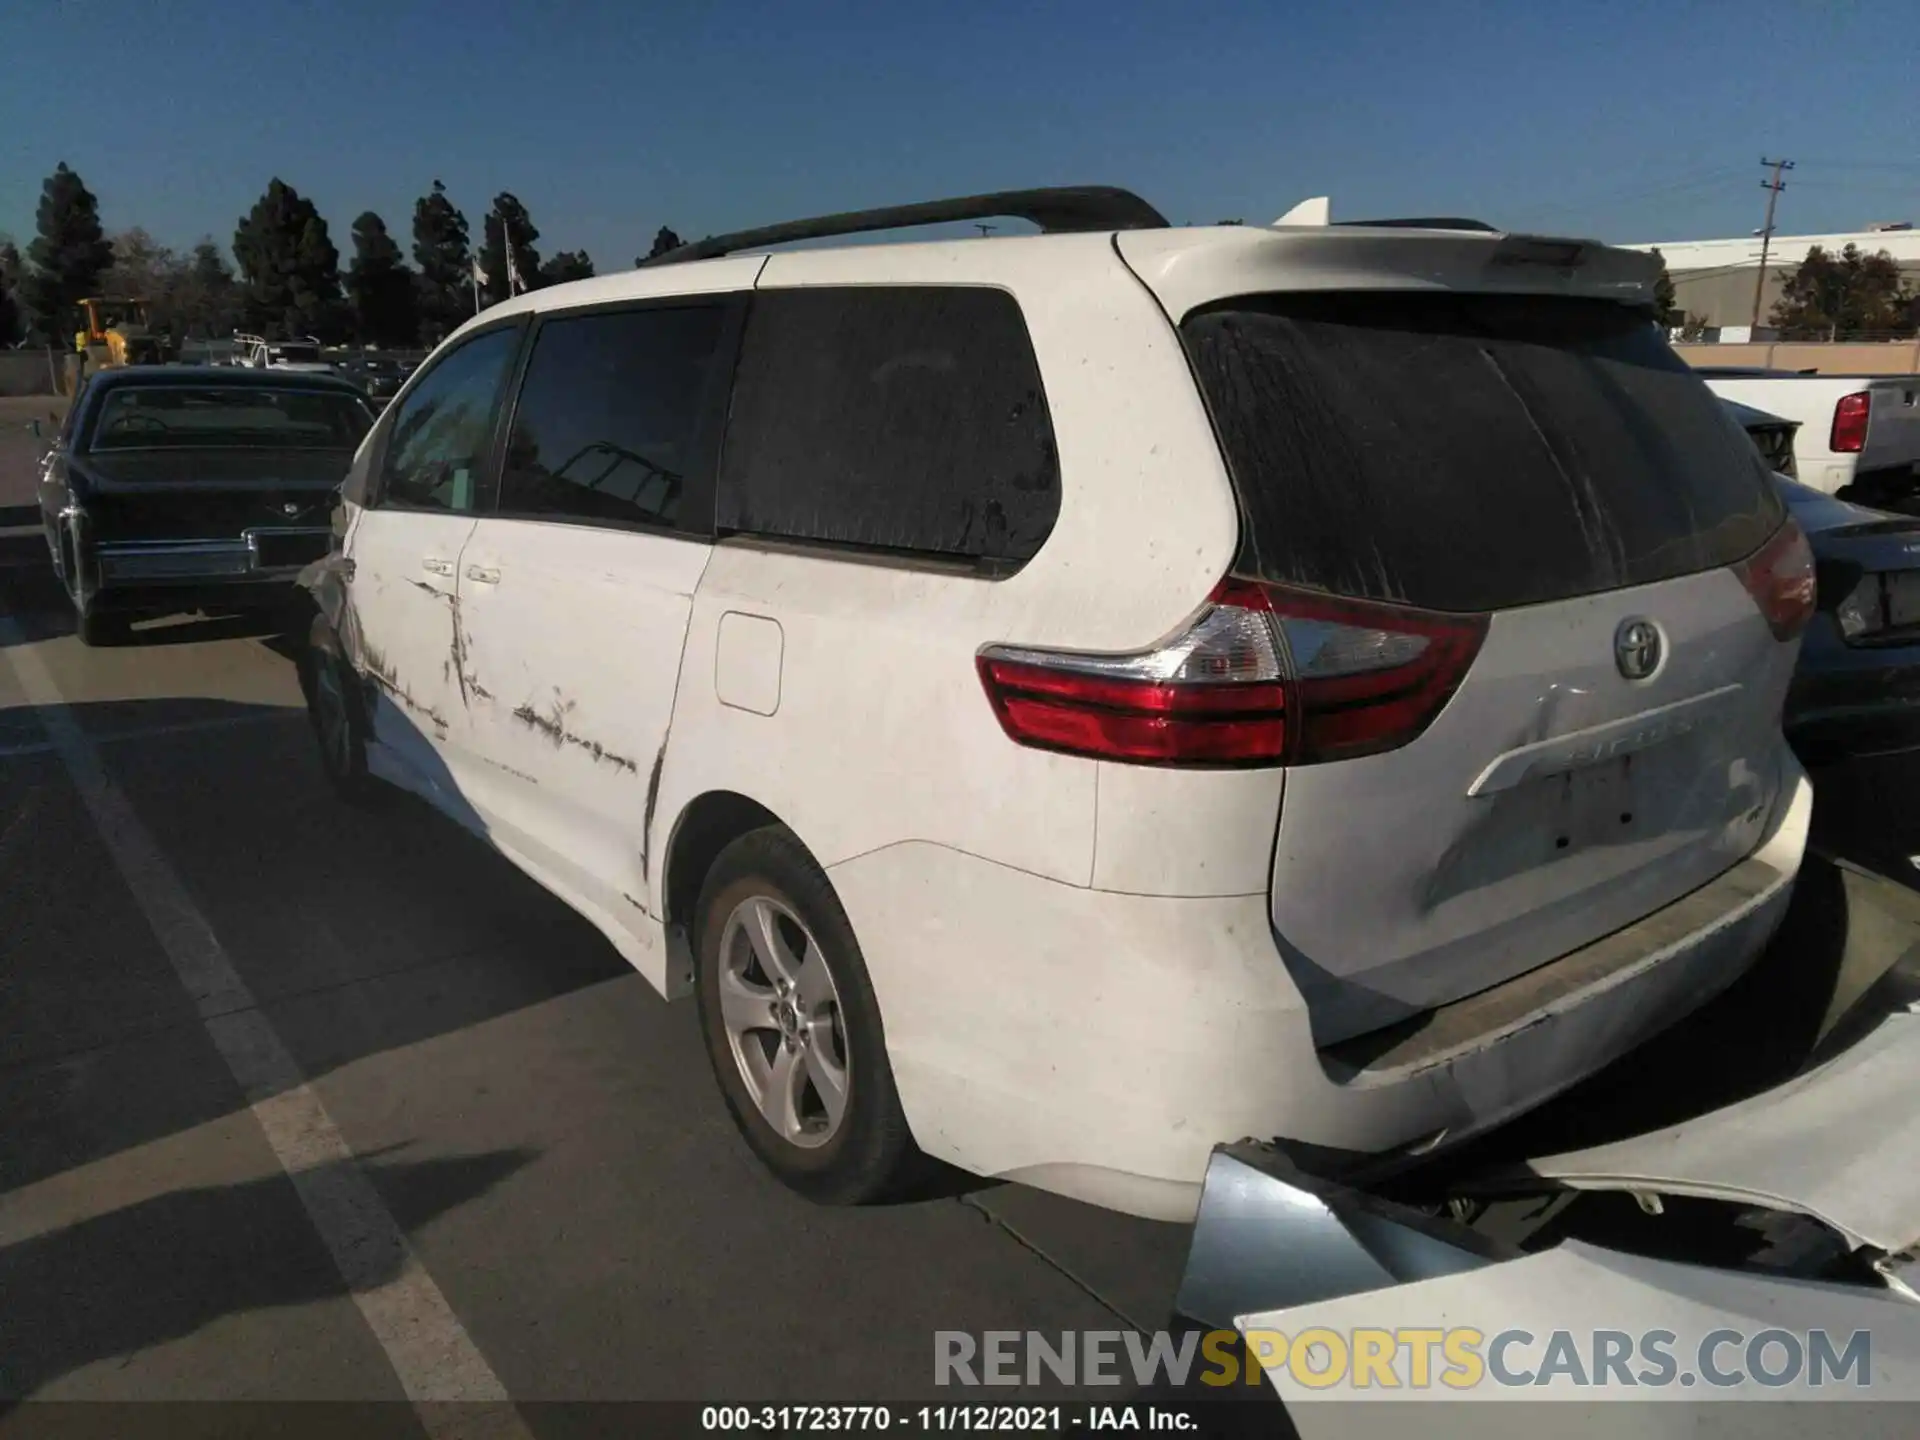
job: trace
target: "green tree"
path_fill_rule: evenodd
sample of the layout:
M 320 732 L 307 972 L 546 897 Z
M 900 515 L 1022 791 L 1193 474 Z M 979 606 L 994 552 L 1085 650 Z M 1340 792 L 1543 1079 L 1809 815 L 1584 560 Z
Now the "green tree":
M 24 271 L 24 261 L 17 247 L 10 238 L 0 236 L 0 347 L 11 346 L 22 337 L 25 329 L 25 319 L 19 297 L 19 289 Z
M 559 251 L 540 266 L 540 283 L 545 286 L 594 277 L 595 272 L 594 265 L 587 253 L 583 251 Z
M 430 192 L 416 200 L 412 224 L 413 256 L 417 268 L 418 310 L 424 335 L 433 340 L 445 335 L 473 313 L 471 294 L 472 258 L 468 220 L 451 202 L 440 179 L 434 179 Z
M 1664 329 L 1670 330 L 1683 325 L 1687 317 L 1678 306 L 1676 288 L 1661 251 L 1656 248 L 1651 251 L 1651 256 L 1659 265 L 1659 273 L 1655 282 L 1653 306 L 1655 322 Z
M 188 262 L 138 226 L 112 236 L 114 261 L 98 282 L 102 293 L 113 297 L 143 299 L 149 302 L 151 329 L 181 338 L 186 328 L 179 309 L 187 279 Z
M 245 286 L 248 316 L 264 330 L 331 339 L 339 333 L 342 310 L 338 255 L 325 222 L 312 203 L 276 176 L 254 208 L 238 223 L 232 248 Z
M 1771 322 L 1784 336 L 1834 340 L 1901 331 L 1913 327 L 1918 298 L 1888 252 L 1865 253 L 1849 243 L 1837 255 L 1816 245 L 1793 271 L 1782 272 L 1783 292 L 1771 311 Z
M 523 204 L 511 192 L 502 192 L 495 197 L 492 208 L 484 220 L 484 238 L 479 262 L 487 277 L 482 289 L 486 304 L 498 303 L 513 294 L 512 281 L 517 278 L 519 292 L 536 288 L 541 284 L 539 255 L 533 244 L 540 236 Z
M 37 212 L 37 233 L 28 250 L 29 267 L 22 281 L 21 294 L 26 308 L 38 328 L 57 343 L 70 341 L 77 324 L 75 317 L 77 302 L 95 293 L 101 276 L 113 261 L 113 251 L 100 223 L 97 200 L 76 173 L 63 162 L 45 179 Z
M 662 226 L 656 234 L 651 248 L 646 256 L 636 260 L 636 266 L 647 260 L 656 258 L 682 246 L 685 242 L 670 228 Z
M 177 304 L 177 311 L 184 335 L 204 338 L 223 337 L 238 329 L 244 315 L 244 296 L 218 244 L 210 237 L 203 237 L 195 245 L 187 262 Z
M 350 264 L 346 284 L 360 339 L 386 345 L 410 344 L 418 334 L 419 325 L 414 274 L 404 265 L 401 251 L 378 214 L 370 211 L 362 213 L 353 223 L 354 258 Z

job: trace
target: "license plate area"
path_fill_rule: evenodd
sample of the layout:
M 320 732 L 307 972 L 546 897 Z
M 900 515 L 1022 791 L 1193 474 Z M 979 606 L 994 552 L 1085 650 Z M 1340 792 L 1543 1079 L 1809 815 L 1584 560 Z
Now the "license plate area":
M 264 570 L 301 567 L 323 557 L 329 550 L 330 531 L 309 529 L 276 531 L 256 529 L 248 532 L 246 537 L 255 568 Z
M 1635 820 L 1634 808 L 1633 759 L 1629 756 L 1569 771 L 1557 777 L 1558 801 L 1554 808 L 1550 848 L 1555 856 L 1571 855 L 1600 844 L 1612 843 L 1632 834 Z
M 1888 628 L 1896 630 L 1920 626 L 1920 572 L 1891 572 L 1882 575 L 1881 580 L 1884 591 Z

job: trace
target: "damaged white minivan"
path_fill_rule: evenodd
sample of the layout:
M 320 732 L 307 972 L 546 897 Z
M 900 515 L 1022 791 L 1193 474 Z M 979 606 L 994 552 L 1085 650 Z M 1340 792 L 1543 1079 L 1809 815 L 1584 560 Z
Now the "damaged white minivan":
M 826 1203 L 895 1192 L 926 1156 L 1147 1216 L 1190 1217 L 1215 1143 L 1254 1136 L 1330 1157 L 1434 1152 L 1543 1102 L 1721 991 L 1748 967 L 1781 917 L 1805 844 L 1811 791 L 1780 735 L 1781 706 L 1814 593 L 1810 554 L 1747 440 L 1649 321 L 1655 263 L 1635 253 L 1445 221 L 1176 228 L 1123 190 L 1017 192 L 813 220 L 699 242 L 634 271 L 540 290 L 487 310 L 442 344 L 383 414 L 347 479 L 335 553 L 307 573 L 320 610 L 304 674 L 326 772 L 349 795 L 383 780 L 425 796 L 585 915 L 664 994 L 693 994 L 720 1089 L 753 1150 L 788 1184 Z M 780 251 L 780 243 L 994 215 L 1033 221 L 1037 235 Z

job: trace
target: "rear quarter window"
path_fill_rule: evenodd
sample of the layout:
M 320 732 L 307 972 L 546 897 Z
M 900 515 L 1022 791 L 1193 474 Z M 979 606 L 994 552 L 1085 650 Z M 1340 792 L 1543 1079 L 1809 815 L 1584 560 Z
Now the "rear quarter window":
M 1609 302 L 1556 297 L 1325 293 L 1238 298 L 1188 315 L 1181 329 L 1231 471 L 1244 519 L 1239 569 L 1274 583 L 1443 611 L 1485 612 L 1648 583 L 1737 561 L 1759 547 L 1785 517 L 1763 463 L 1744 433 L 1641 313 Z
M 1053 433 L 1037 364 L 1017 301 L 1002 291 L 970 287 L 826 287 L 758 292 L 747 321 L 720 467 L 717 520 L 721 531 L 1014 568 L 1036 554 L 1058 518 L 1059 480 Z

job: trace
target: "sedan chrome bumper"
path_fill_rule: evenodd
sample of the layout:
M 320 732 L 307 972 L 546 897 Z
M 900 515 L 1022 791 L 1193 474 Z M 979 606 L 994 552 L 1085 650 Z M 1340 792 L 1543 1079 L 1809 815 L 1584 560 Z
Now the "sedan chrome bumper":
M 325 528 L 273 529 L 260 527 L 235 538 L 207 538 L 179 540 L 114 542 L 97 546 L 94 555 L 101 586 L 179 582 L 291 580 L 305 565 L 327 552 L 331 531 Z

